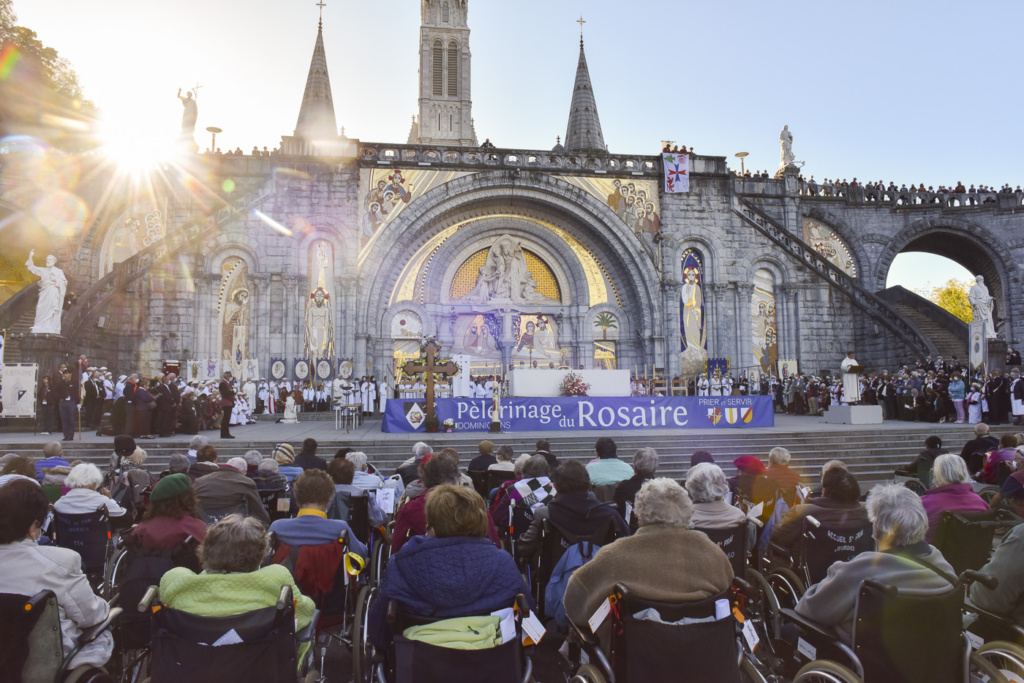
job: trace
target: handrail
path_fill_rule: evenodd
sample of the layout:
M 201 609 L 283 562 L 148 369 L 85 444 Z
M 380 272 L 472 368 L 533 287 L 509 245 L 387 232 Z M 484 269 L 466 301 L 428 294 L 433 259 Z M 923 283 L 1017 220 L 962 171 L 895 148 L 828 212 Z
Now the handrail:
M 892 331 L 915 353 L 921 355 L 937 355 L 938 351 L 929 340 L 879 297 L 865 289 L 852 277 L 829 261 L 809 245 L 777 223 L 774 219 L 741 197 L 736 197 L 740 208 L 732 207 L 735 213 L 832 286 L 841 290 L 859 307 Z
M 165 236 L 122 262 L 114 265 L 113 270 L 92 285 L 78 298 L 75 306 L 62 317 L 62 331 L 65 336 L 73 335 L 82 320 L 92 319 L 93 315 L 109 298 L 114 292 L 123 291 L 124 287 L 143 276 L 152 267 L 164 261 L 169 257 L 178 253 L 187 246 L 196 244 L 201 236 L 222 223 L 240 214 L 244 214 L 272 193 L 265 183 L 260 189 L 243 196 L 236 206 L 225 206 L 212 215 L 186 222 L 182 227 L 169 228 Z

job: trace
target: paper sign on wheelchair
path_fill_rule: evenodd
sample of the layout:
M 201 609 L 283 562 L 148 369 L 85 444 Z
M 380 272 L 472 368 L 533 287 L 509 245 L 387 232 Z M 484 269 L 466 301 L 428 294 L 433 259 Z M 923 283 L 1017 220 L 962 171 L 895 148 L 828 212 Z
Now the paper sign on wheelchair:
M 491 613 L 492 616 L 497 616 L 500 620 L 499 624 L 502 638 L 502 644 L 505 644 L 515 639 L 516 635 L 514 612 L 513 608 L 509 607 Z
M 539 644 L 546 633 L 546 630 L 534 613 L 530 612 L 522 621 L 522 625 L 524 633 L 524 644 L 529 644 L 527 638 L 534 644 Z
M 392 488 L 381 488 L 376 491 L 376 496 L 378 507 L 386 514 L 394 514 L 395 496 L 395 490 Z
M 748 510 L 747 515 L 747 519 L 750 521 L 754 521 L 761 525 L 759 518 L 763 512 L 764 505 L 762 501 L 756 505 Z
M 816 659 L 816 648 L 802 638 L 798 638 L 797 645 L 797 650 L 803 655 L 809 659 L 812 660 Z
M 625 502 L 625 511 L 624 520 L 628 523 L 631 518 L 632 514 L 633 506 L 629 502 Z
M 744 621 L 742 629 L 742 633 L 750 652 L 754 652 L 759 643 L 759 637 L 750 619 Z
M 290 508 L 290 499 L 286 498 L 277 498 L 277 512 L 289 512 Z
M 244 642 L 238 633 L 233 629 L 231 629 L 212 644 L 213 647 L 217 647 L 242 643 Z
M 611 606 L 610 600 L 606 598 L 588 621 L 591 631 L 595 634 L 607 617 L 610 612 Z

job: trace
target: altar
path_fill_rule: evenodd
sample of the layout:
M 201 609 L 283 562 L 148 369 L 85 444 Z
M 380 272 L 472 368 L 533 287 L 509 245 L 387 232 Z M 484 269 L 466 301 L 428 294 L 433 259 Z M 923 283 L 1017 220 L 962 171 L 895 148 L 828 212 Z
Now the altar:
M 580 376 L 590 387 L 587 394 L 594 397 L 627 397 L 631 395 L 630 370 L 579 370 L 573 371 L 566 369 L 517 369 L 509 373 L 509 392 L 512 397 L 556 397 L 561 396 L 560 386 L 565 376 L 571 372 Z

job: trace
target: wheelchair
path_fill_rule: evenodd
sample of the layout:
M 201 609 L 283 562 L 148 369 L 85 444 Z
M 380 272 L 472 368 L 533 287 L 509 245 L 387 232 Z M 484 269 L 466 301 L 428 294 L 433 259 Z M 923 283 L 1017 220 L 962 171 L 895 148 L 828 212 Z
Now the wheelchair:
M 313 643 L 319 654 L 319 671 L 322 676 L 325 672 L 327 651 L 333 641 L 344 643 L 349 649 L 354 649 L 355 609 L 360 589 L 359 577 L 364 567 L 354 565 L 348 558 L 349 543 L 344 533 L 335 542 L 308 546 L 291 546 L 280 542 L 276 534 L 271 532 L 272 563 L 286 566 L 302 592 L 314 601 L 319 615 L 317 624 L 313 632 Z
M 201 569 L 197 553 L 198 544 L 191 536 L 176 548 L 165 550 L 143 548 L 134 543 L 131 536 L 122 536 L 117 540 L 115 553 L 107 567 L 107 584 L 110 589 L 111 601 L 124 605 L 138 605 L 150 586 L 158 584 L 164 574 L 172 568 L 182 566 L 198 573 Z M 121 614 L 114 624 L 113 630 L 115 649 L 111 662 L 112 668 L 120 673 L 121 680 L 127 682 L 138 680 L 148 675 L 150 667 L 150 650 L 151 616 L 148 611 L 142 612 L 129 609 Z
M 152 614 L 151 683 L 220 683 L 224 681 L 245 681 L 249 683 L 293 683 L 304 679 L 310 668 L 313 653 L 310 647 L 299 666 L 298 645 L 312 641 L 316 629 L 319 613 L 315 613 L 309 625 L 297 634 L 295 624 L 295 609 L 290 587 L 284 586 L 275 605 L 233 616 L 221 617 L 204 617 L 184 612 L 158 602 L 158 588 L 152 585 L 138 605 L 138 612 L 149 610 Z
M 1008 618 L 983 610 L 968 599 L 964 605 L 966 632 L 976 650 L 977 655 L 993 664 L 1008 681 L 1024 681 L 1024 629 Z
M 609 599 L 612 605 L 609 617 L 612 621 L 609 655 L 604 654 L 597 636 L 572 624 L 570 634 L 570 661 L 580 649 L 587 654 L 589 662 L 578 666 L 571 683 L 621 683 L 655 681 L 682 681 L 726 683 L 763 683 L 767 680 L 761 673 L 752 656 L 740 644 L 742 627 L 734 615 L 739 609 L 736 593 L 731 589 L 719 595 L 692 602 L 670 603 L 640 599 L 621 583 L 616 585 Z M 753 589 L 740 580 L 736 588 L 749 594 Z
M 932 544 L 942 552 L 943 556 L 958 573 L 968 570 L 980 570 L 992 555 L 994 537 L 997 530 L 1006 530 L 1024 522 L 1021 518 L 1008 510 L 1000 509 L 991 509 L 983 512 L 973 513 L 946 511 L 941 515 Z
M 519 595 L 512 606 L 516 634 L 509 641 L 489 649 L 467 650 L 443 647 L 407 638 L 405 634 L 409 628 L 431 624 L 439 625 L 448 620 L 412 615 L 402 610 L 397 601 L 389 602 L 387 612 L 388 631 L 393 635 L 386 652 L 377 652 L 370 646 L 366 652 L 368 656 L 355 669 L 355 680 L 376 683 L 446 683 L 459 680 L 465 683 L 531 683 L 533 674 L 533 665 L 529 647 L 523 645 L 522 619 L 530 612 L 524 597 Z M 361 632 L 365 634 L 366 620 L 361 622 Z M 366 614 L 370 611 L 367 603 Z
M 221 508 L 205 507 L 199 501 L 197 512 L 200 519 L 208 525 L 212 525 L 226 517 L 233 514 L 237 514 L 246 517 L 250 516 L 248 502 L 244 500 L 237 505 Z
M 797 661 L 810 660 L 797 671 L 792 683 L 966 683 L 976 681 L 1002 681 L 1006 680 L 991 662 L 972 651 L 971 641 L 963 630 L 962 615 L 966 585 L 974 581 L 994 586 L 993 579 L 969 570 L 960 577 L 955 585 L 938 589 L 901 589 L 868 579 L 861 583 L 856 602 L 852 644 L 846 645 L 835 628 L 818 624 L 788 609 L 783 610 L 784 617 L 793 623 L 799 631 L 795 656 Z
M 538 608 L 539 615 L 542 619 L 548 616 L 544 606 L 546 589 L 555 568 L 561 558 L 570 547 L 579 544 L 583 544 L 583 554 L 586 558 L 601 547 L 615 541 L 617 534 L 613 522 L 609 519 L 604 528 L 589 536 L 575 535 L 560 528 L 548 518 L 543 520 L 539 553 L 529 562 L 519 559 L 520 565 L 525 575 Z
M 751 590 L 738 592 L 740 607 L 757 632 L 763 647 L 761 651 L 765 659 L 771 662 L 779 657 L 772 646 L 781 636 L 781 607 L 775 591 L 764 575 L 750 565 L 747 555 L 749 526 L 746 522 L 737 526 L 718 529 L 693 529 L 704 534 L 724 552 L 728 558 L 739 583 L 751 586 Z
M 10 683 L 74 680 L 78 683 L 111 683 L 114 679 L 102 669 L 86 665 L 69 670 L 70 663 L 80 650 L 110 629 L 113 622 L 121 612 L 121 608 L 113 607 L 104 621 L 82 632 L 71 651 L 64 656 L 58 603 L 52 590 L 44 590 L 33 596 L 0 593 L 0 680 Z
M 102 597 L 109 598 L 110 593 L 107 581 L 107 565 L 114 553 L 114 537 L 106 507 L 100 507 L 95 512 L 86 514 L 64 514 L 53 512 L 54 545 L 73 550 L 81 556 L 82 568 L 95 592 Z
M 829 568 L 835 563 L 848 561 L 860 553 L 873 550 L 875 546 L 872 525 L 868 521 L 858 524 L 823 526 L 813 515 L 806 515 L 801 522 L 801 538 L 795 553 L 769 541 L 769 552 L 763 561 L 769 573 L 767 579 L 782 604 L 793 608 L 809 586 L 816 584 L 826 577 Z

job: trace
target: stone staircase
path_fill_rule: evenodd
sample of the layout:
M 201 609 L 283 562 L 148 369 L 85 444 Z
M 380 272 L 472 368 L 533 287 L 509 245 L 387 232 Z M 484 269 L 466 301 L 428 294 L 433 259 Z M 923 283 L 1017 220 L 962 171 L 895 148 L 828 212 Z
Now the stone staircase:
M 20 316 L 7 330 L 4 347 L 4 363 L 17 363 L 22 362 L 22 347 L 25 336 L 29 334 L 34 323 L 35 316 L 34 311 L 27 311 Z
M 894 303 L 890 306 L 914 324 L 922 333 L 928 337 L 935 346 L 938 352 L 945 360 L 954 355 L 963 362 L 968 358 L 968 344 L 956 334 L 910 306 L 905 304 Z
M 692 451 L 701 448 L 709 450 L 730 476 L 735 473 L 731 462 L 740 455 L 756 455 L 767 463 L 767 454 L 773 447 L 783 446 L 792 452 L 792 465 L 811 482 L 819 481 L 822 464 L 833 459 L 844 460 L 865 489 L 875 483 L 892 480 L 894 469 L 907 465 L 922 450 L 925 437 L 938 434 L 948 449 L 955 454 L 974 435 L 970 425 L 952 425 L 900 423 L 899 427 L 815 431 L 810 423 L 806 432 L 748 431 L 741 434 L 695 434 L 677 433 L 614 434 L 620 455 L 628 462 L 635 451 L 643 447 L 654 447 L 661 457 L 660 474 L 676 479 L 685 479 Z M 391 435 L 375 433 L 370 438 L 320 439 L 320 456 L 330 459 L 337 448 L 347 446 L 366 452 L 372 462 L 388 475 L 411 454 L 412 443 L 420 438 L 439 447 L 450 446 L 459 451 L 464 467 L 477 452 L 476 445 L 487 434 L 463 433 L 435 435 L 403 435 L 411 438 L 398 440 Z M 148 454 L 146 469 L 155 472 L 163 471 L 172 453 L 184 453 L 188 447 L 188 437 L 176 437 L 171 439 L 139 442 Z M 592 460 L 595 435 L 560 437 L 550 433 L 553 452 L 560 458 Z M 277 442 L 244 441 L 244 435 L 229 443 L 217 440 L 215 432 L 208 432 L 209 437 L 218 450 L 221 463 L 254 448 L 267 456 Z M 110 444 L 65 443 L 65 458 L 70 461 L 79 459 L 106 467 L 111 453 Z M 532 452 L 539 432 L 526 435 L 494 435 L 495 444 L 511 444 L 517 455 Z M 10 442 L 0 446 L 0 452 L 13 452 L 37 458 L 42 454 L 40 444 Z

